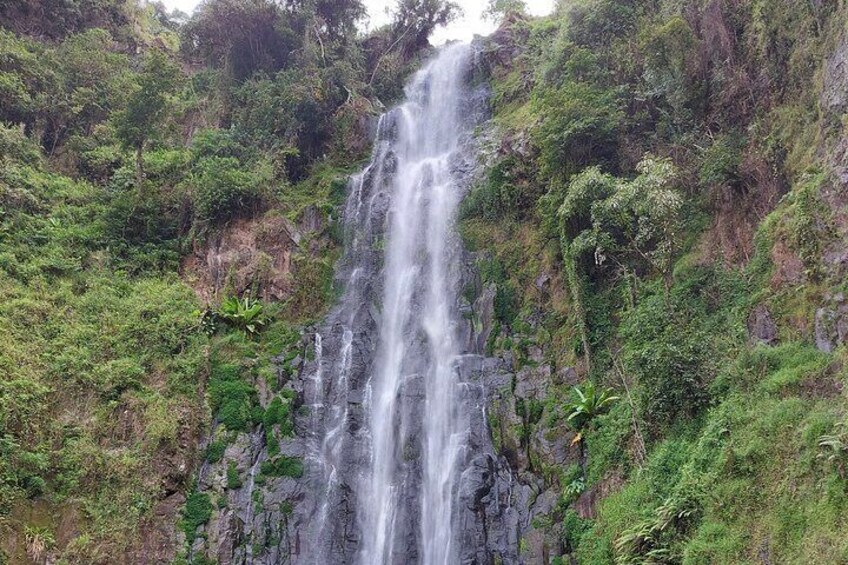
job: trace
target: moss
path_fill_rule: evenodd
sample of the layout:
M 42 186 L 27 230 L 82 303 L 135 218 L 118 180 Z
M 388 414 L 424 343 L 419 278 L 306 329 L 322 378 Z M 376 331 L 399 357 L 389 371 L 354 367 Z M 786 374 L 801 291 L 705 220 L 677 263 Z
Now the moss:
M 195 539 L 197 530 L 200 526 L 205 524 L 210 520 L 213 510 L 209 495 L 205 493 L 193 492 L 187 497 L 181 520 L 181 528 L 185 534 L 189 545 Z
M 243 484 L 235 461 L 229 461 L 227 466 L 226 477 L 226 488 L 232 490 L 239 489 Z
M 277 458 L 265 461 L 260 466 L 261 473 L 266 476 L 277 477 L 284 477 L 298 478 L 302 477 L 304 473 L 304 467 L 302 459 L 298 457 L 279 456 Z

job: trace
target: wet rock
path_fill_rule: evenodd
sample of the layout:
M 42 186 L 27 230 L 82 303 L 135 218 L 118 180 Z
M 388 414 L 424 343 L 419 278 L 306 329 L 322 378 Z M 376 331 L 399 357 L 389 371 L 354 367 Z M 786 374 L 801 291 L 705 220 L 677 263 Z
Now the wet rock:
M 750 313 L 747 323 L 749 338 L 753 343 L 772 345 L 776 344 L 778 340 L 778 333 L 777 328 L 768 309 L 765 305 L 760 304 Z
M 551 380 L 551 369 L 550 365 L 541 365 L 536 367 L 527 366 L 521 369 L 516 376 L 516 384 L 514 393 L 517 398 L 537 400 L 540 401 L 544 400 L 547 396 L 548 387 Z
M 381 360 L 377 358 L 382 309 L 385 229 L 391 224 L 393 183 L 400 162 L 392 147 L 401 134 L 403 114 L 399 109 L 386 114 L 379 125 L 372 163 L 352 180 L 344 215 L 347 231 L 345 256 L 338 262 L 336 279 L 347 284 L 339 301 L 307 341 L 311 353 L 298 360 L 286 386 L 297 393 L 294 415 L 295 437 L 279 441 L 280 456 L 302 458 L 303 477 L 260 476 L 261 465 L 270 458 L 261 426 L 241 436 L 226 450 L 223 462 L 204 466 L 198 481 L 202 491 L 226 497 L 227 507 L 214 513 L 195 549 L 223 562 L 238 564 L 354 564 L 368 532 L 362 530 L 363 485 L 371 460 L 369 405 L 373 396 L 372 377 Z M 531 521 L 554 508 L 542 480 L 527 472 L 529 461 L 518 436 L 522 421 L 515 413 L 513 356 L 483 357 L 494 323 L 494 286 L 481 289 L 475 272 L 467 265 L 451 276 L 457 298 L 468 285 L 478 295 L 465 298 L 470 320 L 459 320 L 462 352 L 453 366 L 461 384 L 457 389 L 463 412 L 468 417 L 467 446 L 459 457 L 453 530 L 458 562 L 479 565 L 533 563 L 519 555 L 519 539 L 532 530 Z M 421 557 L 420 520 L 426 378 L 432 353 L 425 334 L 407 344 L 409 349 L 397 398 L 398 407 L 387 423 L 398 431 L 392 459 L 397 506 L 391 563 L 417 563 Z M 460 191 L 467 191 L 472 178 L 480 173 L 475 166 L 476 138 L 470 135 L 460 138 L 458 151 L 448 163 Z M 552 368 L 541 364 L 542 350 L 532 353 L 541 366 L 527 369 L 518 380 L 521 393 L 538 400 L 545 395 Z M 475 121 L 486 115 L 488 95 L 482 86 L 462 102 L 463 120 Z M 226 467 L 233 460 L 244 485 L 237 489 L 226 489 Z M 448 243 L 458 258 L 468 257 L 458 239 Z M 305 217 L 298 228 L 306 231 L 319 226 Z M 421 317 L 421 298 L 416 295 L 413 316 Z M 549 447 L 553 458 L 560 449 L 558 443 Z M 452 308 L 462 309 L 460 298 Z
M 575 434 L 571 430 L 561 426 L 550 428 L 538 425 L 532 437 L 532 449 L 543 461 L 547 465 L 567 466 L 571 462 L 579 462 L 579 449 L 571 444 Z
M 482 291 L 475 301 L 473 308 L 474 314 L 474 322 L 473 327 L 474 331 L 473 346 L 473 352 L 480 354 L 484 353 L 494 325 L 494 302 L 497 291 L 495 284 L 489 284 L 484 287 Z
M 815 315 L 815 340 L 817 348 L 822 352 L 831 353 L 839 346 L 848 342 L 848 306 L 844 294 L 840 293 L 829 298 L 828 304 L 818 309 Z

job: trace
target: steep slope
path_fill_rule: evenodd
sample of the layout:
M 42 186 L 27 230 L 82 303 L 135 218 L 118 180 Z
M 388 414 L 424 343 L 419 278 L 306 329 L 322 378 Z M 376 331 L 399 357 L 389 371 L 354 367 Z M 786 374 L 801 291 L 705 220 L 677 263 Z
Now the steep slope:
M 390 101 L 427 46 L 425 37 L 440 20 L 429 16 L 441 3 L 397 14 L 404 26 L 416 26 L 425 38 L 406 36 L 397 21 L 363 38 L 356 25 L 366 12 L 358 0 L 284 5 L 270 1 L 208 0 L 193 17 L 167 13 L 161 4 L 121 0 L 97 2 L 13 0 L 0 8 L 0 336 L 0 563 L 159 563 L 184 560 L 196 530 L 211 514 L 211 501 L 196 492 L 198 471 L 232 453 L 241 431 L 252 432 L 261 425 L 270 438 L 285 438 L 291 419 L 289 398 L 276 393 L 277 357 L 287 364 L 297 355 L 301 329 L 323 316 L 334 298 L 333 267 L 342 242 L 337 212 L 343 204 L 347 177 L 368 152 L 372 125 L 383 97 Z M 226 479 L 234 490 L 243 479 L 228 459 Z
M 0 563 L 445 561 L 476 563 L 838 563 L 848 560 L 845 368 L 848 324 L 848 7 L 844 0 L 573 0 L 548 19 L 526 19 L 508 2 L 502 27 L 475 54 L 451 159 L 434 150 L 423 162 L 451 178 L 463 241 L 410 237 L 402 254 L 389 234 L 414 226 L 418 215 L 390 214 L 388 192 L 401 197 L 397 171 L 419 170 L 394 152 L 412 145 L 398 109 L 377 120 L 383 104 L 401 95 L 404 76 L 417 66 L 443 3 L 404 3 L 395 23 L 363 39 L 355 29 L 363 7 L 356 1 L 303 3 L 288 11 L 266 1 L 212 0 L 189 22 L 172 18 L 154 4 L 56 2 L 50 18 L 34 1 L 15 0 L 0 7 L 0 550 Z M 426 270 L 406 307 L 408 333 L 385 336 L 386 294 L 403 268 Z M 400 383 L 404 394 L 383 396 L 384 412 L 373 413 L 372 365 L 383 365 L 391 342 L 415 361 L 376 379 Z M 449 386 L 427 391 L 423 379 L 402 378 L 435 368 Z M 383 436 L 382 473 L 373 475 L 368 446 Z M 433 350 L 420 335 L 443 335 L 451 327 L 456 343 Z M 373 163 L 349 183 L 376 135 Z M 460 451 L 438 452 L 467 424 Z M 457 390 L 442 365 L 456 353 Z M 427 79 L 410 93 L 425 105 Z M 434 117 L 416 129 L 438 135 Z M 356 215 L 367 196 L 371 217 Z
M 524 562 L 635 563 L 781 563 L 842 562 L 848 550 L 842 537 L 846 500 L 844 431 L 846 223 L 845 106 L 845 3 L 728 1 L 688 2 L 615 2 L 599 0 L 569 4 L 552 18 L 532 21 L 512 13 L 487 45 L 494 92 L 494 130 L 487 137 L 489 172 L 464 202 L 462 230 L 494 299 L 490 352 L 510 360 L 517 378 L 488 409 L 493 434 L 519 481 L 540 493 L 557 492 L 551 511 L 523 535 Z

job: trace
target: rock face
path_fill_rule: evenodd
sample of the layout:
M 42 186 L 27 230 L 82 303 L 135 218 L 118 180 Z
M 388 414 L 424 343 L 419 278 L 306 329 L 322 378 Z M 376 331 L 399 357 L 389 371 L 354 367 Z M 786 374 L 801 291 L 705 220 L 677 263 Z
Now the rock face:
M 295 397 L 295 436 L 279 442 L 279 455 L 304 461 L 302 477 L 269 477 L 260 472 L 270 452 L 264 429 L 242 434 L 228 446 L 222 462 L 204 465 L 199 474 L 199 490 L 210 494 L 219 507 L 193 546 L 193 553 L 207 555 L 222 564 L 276 564 L 433 563 L 421 502 L 426 495 L 426 439 L 430 433 L 425 413 L 430 386 L 426 365 L 410 364 L 393 401 L 397 434 L 393 446 L 391 538 L 390 550 L 377 560 L 369 558 L 368 506 L 375 494 L 368 482 L 375 464 L 372 408 L 377 391 L 372 388 L 372 377 L 380 368 L 381 329 L 390 309 L 380 301 L 391 281 L 386 277 L 386 240 L 392 217 L 393 181 L 400 165 L 396 145 L 405 117 L 400 109 L 384 114 L 378 128 L 372 162 L 353 178 L 344 215 L 347 232 L 344 256 L 337 269 L 338 282 L 345 289 L 338 303 L 318 329 L 305 333 L 302 354 L 284 368 L 282 361 L 278 378 Z M 560 496 L 532 471 L 531 452 L 538 452 L 548 465 L 577 459 L 568 435 L 544 433 L 529 426 L 529 406 L 540 406 L 553 375 L 550 366 L 540 362 L 515 373 L 511 357 L 487 358 L 484 353 L 493 328 L 495 287 L 481 287 L 472 255 L 464 252 L 454 237 L 450 284 L 459 349 L 451 370 L 457 383 L 453 399 L 465 424 L 450 499 L 450 562 L 472 565 L 548 563 L 550 555 L 559 555 L 558 540 L 535 528 L 536 519 L 553 510 Z M 489 94 L 485 87 L 471 85 L 461 100 L 465 131 L 448 163 L 454 189 L 464 192 L 480 171 L 475 161 L 477 142 L 469 133 L 486 119 Z M 411 358 L 429 362 L 425 349 L 415 352 L 419 340 L 411 339 Z M 470 83 L 476 61 L 472 58 L 464 74 Z M 259 389 L 263 406 L 271 399 Z M 523 416 L 515 412 L 518 405 L 527 407 Z M 240 484 L 233 485 L 230 476 L 236 473 Z M 297 240 L 287 225 L 280 228 Z M 462 289 L 477 289 L 472 298 Z M 519 430 L 533 430 L 530 436 Z
M 749 316 L 747 325 L 750 339 L 754 344 L 758 343 L 768 345 L 773 345 L 777 343 L 778 339 L 778 333 L 776 325 L 767 307 L 761 304 L 754 309 Z
M 817 348 L 826 353 L 831 353 L 840 345 L 848 343 L 848 303 L 843 293 L 828 297 L 827 304 L 816 311 L 815 318 L 815 340 Z
M 314 247 L 321 244 L 321 238 L 307 236 L 324 233 L 327 220 L 316 206 L 308 206 L 300 213 L 296 224 L 275 210 L 254 218 L 239 218 L 226 225 L 202 244 L 197 246 L 183 261 L 181 268 L 184 278 L 194 289 L 199 298 L 206 303 L 212 302 L 224 295 L 240 295 L 251 289 L 262 299 L 268 301 L 280 301 L 289 297 L 293 289 L 293 282 L 298 278 L 297 256 L 314 254 Z
M 209 241 L 184 260 L 182 267 L 186 280 L 190 282 L 202 301 L 211 302 L 226 289 L 231 294 L 239 295 L 255 282 L 259 283 L 261 299 L 270 300 L 281 300 L 288 295 L 292 273 L 292 253 L 297 249 L 301 236 L 299 230 L 283 216 L 270 214 L 259 218 L 235 220 Z

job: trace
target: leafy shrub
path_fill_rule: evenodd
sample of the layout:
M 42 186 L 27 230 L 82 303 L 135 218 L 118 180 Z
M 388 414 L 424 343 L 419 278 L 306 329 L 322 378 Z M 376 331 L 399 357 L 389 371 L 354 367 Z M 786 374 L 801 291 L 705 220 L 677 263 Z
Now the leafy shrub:
M 694 418 L 707 403 L 708 395 L 704 378 L 708 339 L 699 329 L 688 324 L 682 318 L 672 317 L 672 306 L 667 306 L 660 296 L 655 295 L 643 299 L 623 323 L 621 332 L 626 341 L 625 351 L 625 362 L 637 378 L 639 385 L 638 398 L 641 412 L 652 426 L 655 432 L 667 428 L 676 422 Z M 677 316 L 687 315 L 681 308 Z
M 292 435 L 294 431 L 290 402 L 278 396 L 272 400 L 267 409 L 264 416 L 264 424 L 267 430 L 277 424 L 280 428 L 280 432 L 283 437 L 288 437 Z
M 567 29 L 569 38 L 577 44 L 598 47 L 608 47 L 614 39 L 634 30 L 637 19 L 637 7 L 640 3 L 636 0 L 598 0 L 587 2 L 582 2 L 571 5 L 568 15 L 569 24 Z
M 41 153 L 38 147 L 34 144 L 21 132 L 19 128 L 10 127 L 0 123 L 0 159 L 12 159 L 27 164 L 35 165 L 39 163 L 41 159 Z
M 579 516 L 573 509 L 569 508 L 565 513 L 562 521 L 563 539 L 568 553 L 574 554 L 579 547 L 581 538 L 587 531 L 591 529 L 592 522 L 588 520 L 582 520 Z M 566 561 L 564 559 L 561 564 L 565 565 Z M 575 481 L 580 481 L 580 479 L 575 479 Z
M 154 151 L 148 151 L 144 156 L 144 169 L 148 179 L 163 187 L 174 187 L 184 178 L 190 162 L 190 153 L 182 148 L 177 149 L 158 149 Z
M 618 136 L 624 117 L 620 107 L 620 95 L 617 90 L 600 88 L 591 84 L 576 82 L 568 82 L 558 88 L 546 88 L 538 93 L 533 102 L 536 113 L 545 117 L 534 131 L 534 140 L 540 149 L 539 164 L 543 176 L 563 182 L 586 166 L 592 164 L 605 164 L 614 168 Z
M 293 415 L 291 412 L 291 400 L 287 398 L 286 399 L 276 396 L 269 405 L 263 416 L 263 422 L 265 430 L 267 448 L 269 457 L 274 457 L 279 454 L 280 449 L 279 440 L 279 436 L 284 437 L 291 437 L 294 433 Z M 278 426 L 279 432 L 274 427 Z
M 607 411 L 610 405 L 620 398 L 612 395 L 612 389 L 606 389 L 598 390 L 592 381 L 588 381 L 581 387 L 573 387 L 573 393 L 574 397 L 572 401 L 566 405 L 565 409 L 568 414 L 567 421 L 578 431 L 584 429 L 597 416 Z
M 210 443 L 207 447 L 206 454 L 206 459 L 208 462 L 213 464 L 218 462 L 222 459 L 227 445 L 225 441 L 219 440 L 215 440 Z
M 257 405 L 256 392 L 253 386 L 241 379 L 241 366 L 228 364 L 214 364 L 208 390 L 211 407 L 217 418 L 230 431 L 247 431 L 253 423 L 254 409 Z
M 740 175 L 739 168 L 741 163 L 745 140 L 739 135 L 728 134 L 717 137 L 704 153 L 699 173 L 700 182 L 708 186 L 720 186 L 725 185 L 734 186 L 740 181 Z
M 193 492 L 187 497 L 182 517 L 181 528 L 185 534 L 189 544 L 195 539 L 197 528 L 207 523 L 212 515 L 213 508 L 208 493 Z
M 673 128 L 675 134 L 686 135 L 684 128 L 691 129 L 693 119 L 702 115 L 706 104 L 704 81 L 700 72 L 700 63 L 696 35 L 685 18 L 678 15 L 670 18 L 660 24 L 647 26 L 641 30 L 640 37 L 641 49 L 646 59 L 643 80 L 648 95 L 655 97 L 655 102 L 663 109 L 662 113 L 671 115 L 660 120 L 657 128 L 661 134 L 664 129 Z M 670 107 L 670 111 L 664 107 Z
M 284 476 L 294 478 L 299 478 L 303 476 L 304 470 L 303 461 L 298 457 L 280 456 L 274 459 L 265 461 L 261 464 L 260 469 L 261 473 L 266 476 L 279 477 Z
M 194 189 L 195 218 L 201 223 L 221 223 L 255 206 L 259 201 L 261 187 L 267 182 L 261 173 L 250 172 L 242 168 L 238 160 L 231 157 L 208 157 L 198 162 L 193 173 L 191 183 Z
M 229 129 L 222 129 L 210 128 L 198 131 L 192 139 L 190 149 L 191 156 L 194 162 L 200 162 L 207 158 L 234 158 L 242 162 L 251 156 L 250 150 L 238 141 L 233 131 Z
M 175 269 L 179 261 L 180 212 L 179 205 L 152 193 L 139 194 L 134 188 L 124 190 L 118 189 L 111 191 L 102 216 L 105 243 L 109 246 L 115 257 L 126 270 L 132 273 Z M 119 180 L 123 174 L 129 175 L 129 170 L 118 171 L 112 181 Z

